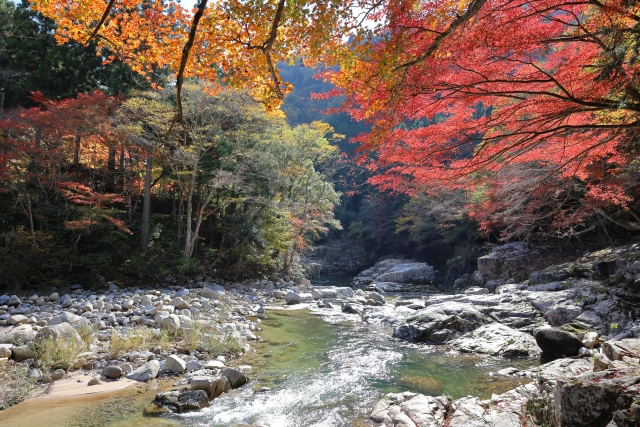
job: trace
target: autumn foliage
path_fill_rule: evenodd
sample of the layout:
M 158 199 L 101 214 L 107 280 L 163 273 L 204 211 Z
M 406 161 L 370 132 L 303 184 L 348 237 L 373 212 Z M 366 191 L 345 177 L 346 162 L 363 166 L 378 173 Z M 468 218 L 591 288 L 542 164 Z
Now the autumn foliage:
M 371 122 L 373 131 L 358 138 L 363 153 L 375 152 L 375 160 L 368 163 L 377 176 L 371 180 L 382 188 L 413 194 L 428 190 L 433 192 L 463 189 L 476 198 L 470 209 L 488 230 L 518 229 L 507 236 L 528 235 L 546 223 L 549 231 L 571 228 L 605 207 L 615 206 L 625 217 L 637 196 L 636 153 L 640 106 L 637 24 L 640 19 L 638 5 L 617 0 L 568 2 L 556 0 L 475 0 L 468 2 L 387 1 L 376 15 L 385 25 L 373 31 L 368 43 L 359 41 L 340 70 L 323 74 L 341 89 L 332 94 L 346 95 L 345 109 L 356 119 Z

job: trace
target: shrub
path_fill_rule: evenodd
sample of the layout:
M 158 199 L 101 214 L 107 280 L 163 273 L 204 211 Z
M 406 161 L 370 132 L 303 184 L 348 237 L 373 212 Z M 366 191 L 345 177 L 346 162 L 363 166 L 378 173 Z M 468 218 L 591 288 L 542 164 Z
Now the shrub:
M 34 380 L 28 377 L 28 370 L 24 368 L 17 368 L 6 364 L 5 366 L 0 368 L 0 410 L 3 410 L 27 398 L 35 387 Z

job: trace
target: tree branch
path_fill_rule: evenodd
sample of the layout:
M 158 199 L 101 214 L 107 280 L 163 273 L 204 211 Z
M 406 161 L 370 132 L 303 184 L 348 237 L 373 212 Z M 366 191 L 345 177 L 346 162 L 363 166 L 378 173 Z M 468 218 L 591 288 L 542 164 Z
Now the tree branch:
M 87 44 L 97 36 L 100 29 L 108 17 L 115 3 L 115 0 L 110 0 L 100 20 L 90 36 L 85 43 L 85 45 Z
M 442 44 L 449 37 L 459 28 L 465 24 L 479 12 L 482 7 L 486 2 L 486 0 L 472 0 L 466 10 L 462 15 L 458 15 L 446 30 L 436 37 L 433 42 L 425 52 L 413 60 L 395 67 L 393 71 L 397 71 L 401 69 L 405 69 L 418 64 L 424 61 L 434 53 Z

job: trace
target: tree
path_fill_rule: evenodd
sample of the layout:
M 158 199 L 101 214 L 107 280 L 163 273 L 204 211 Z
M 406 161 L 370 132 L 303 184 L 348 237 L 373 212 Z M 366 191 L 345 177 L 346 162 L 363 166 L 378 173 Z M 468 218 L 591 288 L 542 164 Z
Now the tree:
M 291 64 L 299 57 L 308 65 L 322 60 L 326 50 L 339 47 L 345 26 L 351 22 L 350 3 L 339 1 L 327 2 L 323 0 L 233 1 L 211 2 L 201 0 L 193 10 L 183 7 L 176 1 L 143 1 L 139 0 L 101 1 L 84 0 L 71 2 L 59 0 L 38 0 L 33 3 L 35 9 L 59 23 L 56 37 L 59 42 L 75 41 L 84 45 L 94 39 L 107 61 L 119 58 L 131 66 L 133 70 L 151 76 L 156 70 L 168 68 L 174 73 L 177 93 L 177 122 L 182 120 L 181 88 L 185 78 L 195 76 L 209 81 L 219 89 L 223 86 L 249 88 L 253 96 L 272 107 L 278 104 L 290 88 L 281 79 L 276 65 L 280 60 Z
M 31 92 L 41 92 L 49 99 L 57 100 L 74 97 L 79 93 L 89 93 L 99 87 L 112 96 L 127 92 L 132 87 L 144 87 L 147 83 L 143 77 L 135 74 L 124 63 L 116 61 L 105 65 L 97 54 L 95 42 L 85 46 L 74 41 L 58 45 L 53 34 L 57 27 L 53 21 L 30 9 L 27 1 L 17 6 L 7 0 L 0 0 L 0 92 L 4 93 L 4 109 L 18 106 L 29 107 L 34 105 L 30 97 Z
M 547 172 L 519 180 L 521 187 L 510 186 L 513 191 L 554 189 L 554 182 L 577 180 L 587 189 L 585 201 L 596 200 L 626 210 L 632 198 L 614 177 L 636 159 L 637 135 L 640 123 L 637 41 L 639 15 L 635 5 L 616 0 L 575 2 L 556 0 L 519 1 L 475 0 L 468 2 L 417 2 L 400 0 L 381 2 L 377 11 L 382 27 L 371 30 L 368 44 L 356 39 L 352 56 L 343 61 L 340 71 L 328 71 L 323 74 L 341 89 L 335 93 L 346 95 L 345 109 L 356 119 L 371 122 L 373 130 L 359 137 L 363 152 L 376 151 L 376 159 L 369 167 L 379 175 L 371 181 L 384 188 L 410 193 L 441 188 L 470 190 L 487 186 L 505 189 L 502 170 L 512 165 L 521 172 L 528 167 Z M 587 203 L 581 210 L 594 212 Z

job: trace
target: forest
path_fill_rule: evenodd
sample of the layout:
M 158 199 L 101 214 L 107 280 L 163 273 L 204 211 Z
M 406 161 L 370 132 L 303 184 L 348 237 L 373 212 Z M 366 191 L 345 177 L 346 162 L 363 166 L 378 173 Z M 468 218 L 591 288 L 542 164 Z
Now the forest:
M 301 275 L 298 257 L 325 239 L 346 239 L 379 255 L 400 254 L 439 266 L 467 244 L 553 238 L 582 245 L 591 241 L 609 244 L 640 232 L 638 132 L 640 126 L 639 5 L 618 0 L 573 2 L 559 0 L 383 1 L 302 0 L 206 2 L 191 6 L 172 1 L 88 1 L 38 0 L 19 4 L 0 0 L 0 287 L 32 287 L 59 283 L 158 280 L 168 274 L 242 278 L 273 274 Z

